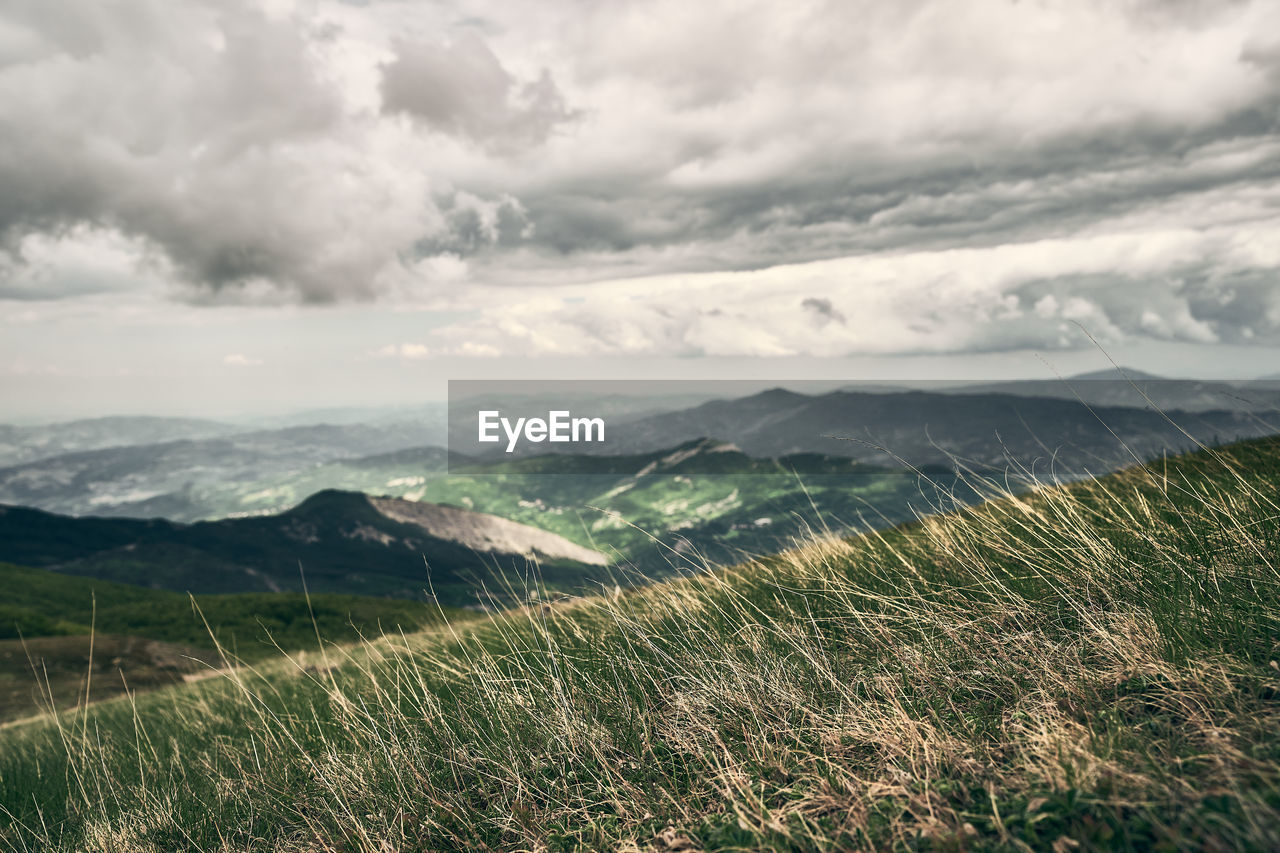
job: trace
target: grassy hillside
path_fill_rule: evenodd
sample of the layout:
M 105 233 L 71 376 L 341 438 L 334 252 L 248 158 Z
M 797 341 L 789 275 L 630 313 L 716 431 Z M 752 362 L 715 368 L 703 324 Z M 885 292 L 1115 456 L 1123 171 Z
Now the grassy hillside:
M 0 605 L 0 722 L 34 714 L 52 702 L 62 709 L 80 702 L 90 665 L 92 632 L 94 699 L 103 699 L 121 693 L 126 683 L 135 691 L 170 683 L 219 661 L 217 650 L 220 645 L 246 662 L 279 656 L 280 650 L 297 651 L 315 646 L 316 631 L 336 642 L 351 642 L 386 631 L 414 631 L 440 622 L 442 615 L 462 623 L 476 614 L 412 601 L 329 594 L 312 595 L 309 602 L 302 594 L 238 594 L 197 596 L 194 604 L 186 594 L 60 575 L 44 570 L 0 564 L 0 587 L 6 591 Z
M 212 672 L 220 660 L 213 650 L 169 643 L 134 635 L 79 634 L 73 635 L 0 640 L 0 723 L 34 716 L 50 709 L 67 710 L 83 703 L 86 695 L 98 701 L 204 677 Z
M 318 593 L 307 598 L 295 593 L 252 593 L 196 596 L 195 603 L 185 594 L 104 581 L 65 576 L 44 570 L 0 564 L 0 587 L 6 590 L 0 606 L 0 640 L 27 637 L 89 634 L 92 625 L 99 633 L 137 635 L 152 639 L 211 649 L 219 642 L 245 659 L 256 661 L 277 651 L 267 638 L 286 649 L 298 649 L 315 643 L 315 627 L 334 642 L 358 640 L 362 634 L 377 633 L 380 625 L 390 630 L 398 626 L 411 630 L 438 622 L 442 611 L 436 605 L 398 599 Z M 444 610 L 451 620 L 465 617 L 466 611 L 450 608 Z
M 1280 551 L 1280 440 L 1265 440 L 981 506 L 851 541 L 828 540 L 763 561 L 619 595 L 519 610 L 466 628 L 433 630 L 325 652 L 332 668 L 277 662 L 0 733 L 0 842 L 18 850 L 272 850 L 611 849 L 668 851 L 751 849 L 1275 849 L 1280 846 L 1280 629 L 1277 562 Z

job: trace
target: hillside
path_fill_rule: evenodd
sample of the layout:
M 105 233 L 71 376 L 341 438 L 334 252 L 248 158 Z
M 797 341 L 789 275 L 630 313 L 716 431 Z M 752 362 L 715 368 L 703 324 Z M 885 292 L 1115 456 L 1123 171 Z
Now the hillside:
M 521 578 L 535 562 L 547 584 L 574 587 L 589 583 L 607 558 L 545 531 L 481 513 L 443 508 L 431 519 L 423 518 L 418 504 L 397 510 L 398 500 L 373 502 L 362 493 L 320 492 L 289 511 L 277 515 L 183 525 L 162 520 L 73 518 L 20 507 L 0 507 L 0 560 L 76 575 L 183 592 L 301 591 L 303 571 L 311 591 L 423 598 L 430 590 L 442 604 L 473 604 L 486 581 L 501 595 L 503 577 Z
M 106 699 L 128 688 L 136 692 L 181 680 L 219 663 L 219 646 L 242 661 L 255 662 L 287 652 L 313 648 L 317 631 L 331 640 L 351 642 L 386 631 L 412 631 L 438 623 L 444 616 L 457 623 L 475 617 L 473 612 L 407 600 L 326 594 L 254 593 L 190 597 L 186 594 L 68 576 L 45 570 L 0 564 L 0 587 L 6 591 L 0 606 L 0 722 L 36 713 L 52 701 L 63 709 L 81 699 L 92 659 L 95 699 Z
M 921 472 L 860 463 L 845 457 L 803 452 L 775 458 L 752 458 L 730 443 L 709 439 L 696 439 L 658 451 L 621 456 L 541 455 L 454 468 L 447 477 L 423 482 L 415 492 L 437 500 L 474 502 L 504 516 L 554 530 L 569 538 L 589 537 L 588 543 L 621 553 L 627 565 L 656 576 L 700 566 L 702 560 L 733 563 L 747 555 L 774 553 L 817 530 L 846 531 L 888 526 L 934 510 L 942 491 L 959 499 L 973 499 L 951 467 L 927 466 Z
M 138 693 L 210 675 L 221 662 L 217 653 L 207 649 L 188 647 L 132 635 L 97 634 L 44 637 L 16 640 L 0 640 L 0 724 L 41 714 L 52 708 L 62 711 L 82 705 L 87 694 L 95 701 L 107 700 L 129 692 Z
M 411 627 L 434 623 L 446 612 L 452 620 L 465 618 L 467 611 L 407 600 L 318 593 L 307 596 L 291 593 L 248 593 L 194 596 L 188 594 L 79 577 L 0 563 L 0 585 L 7 591 L 0 607 L 0 640 L 61 636 L 88 636 L 92 630 L 107 634 L 133 634 L 148 639 L 212 650 L 220 644 L 246 660 L 256 661 L 275 652 L 275 645 L 295 650 L 314 644 L 316 626 L 331 640 L 353 640 L 378 629 L 379 625 Z
M 1277 674 L 1280 440 L 1270 439 L 1167 461 L 1022 497 L 1002 496 L 976 507 L 860 538 L 823 540 L 769 559 L 623 594 L 511 611 L 467 629 L 382 638 L 327 655 L 342 666 L 317 675 L 287 661 L 156 693 L 51 723 L 29 724 L 0 733 L 0 840 L 18 849 L 142 851 L 155 849 L 344 850 L 531 849 L 733 850 L 959 849 L 1274 849 L 1280 845 L 1280 678 Z
M 404 477 L 403 455 L 347 463 L 348 482 L 361 482 L 370 493 L 394 493 L 409 498 L 474 507 L 553 532 L 584 545 L 620 555 L 618 561 L 647 575 L 665 575 L 675 568 L 688 568 L 704 557 L 716 562 L 735 561 L 746 555 L 777 552 L 815 529 L 848 530 L 890 525 L 932 510 L 939 489 L 967 496 L 951 468 L 929 467 L 922 472 L 858 463 L 845 457 L 803 453 L 768 459 L 752 458 L 730 443 L 708 439 L 697 439 L 653 452 L 612 456 L 565 454 L 518 457 L 490 463 L 454 464 L 447 474 Z M 921 496 L 922 485 L 934 497 Z

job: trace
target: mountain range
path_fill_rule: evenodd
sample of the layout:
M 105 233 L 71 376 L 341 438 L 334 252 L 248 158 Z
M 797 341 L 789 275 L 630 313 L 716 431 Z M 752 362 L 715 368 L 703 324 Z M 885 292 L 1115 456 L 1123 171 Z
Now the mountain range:
M 1276 421 L 1280 411 L 1280 386 L 1267 380 L 1227 381 L 1172 379 L 1130 369 L 1113 369 L 1082 374 L 1063 379 L 1045 380 L 1026 380 L 976 384 L 946 385 L 933 389 L 940 393 L 978 394 L 999 393 L 1027 397 L 1044 397 L 1067 400 L 1077 400 L 1091 406 L 1153 408 L 1169 411 L 1197 412 L 1224 411 L 1253 412 Z
M 1102 472 L 1141 459 L 1195 447 L 1197 442 L 1213 443 L 1276 433 L 1280 417 L 1267 418 L 1252 412 L 1221 410 L 1197 411 L 1161 411 L 1132 407 L 1088 405 L 1077 400 L 998 393 L 943 393 L 928 391 L 885 393 L 839 391 L 813 396 L 778 388 L 745 398 L 713 401 L 684 410 L 612 425 L 607 442 L 594 448 L 583 445 L 583 451 L 620 454 L 645 452 L 705 436 L 732 442 L 750 457 L 775 457 L 810 451 L 868 462 L 917 465 L 962 463 L 990 470 L 1044 468 L 1051 463 L 1065 477 Z
M 766 459 L 813 452 L 878 466 L 964 464 L 989 473 L 1028 468 L 1041 478 L 1068 479 L 1195 446 L 1195 441 L 1215 443 L 1277 432 L 1280 416 L 1271 411 L 1266 383 L 1236 385 L 1130 376 L 1162 410 L 1153 410 L 1126 380 L 1089 374 L 1066 381 L 1022 382 L 918 390 L 888 386 L 810 395 L 779 389 L 664 411 L 661 407 L 687 402 L 689 395 L 668 395 L 651 399 L 609 396 L 609 441 L 599 448 L 576 446 L 575 456 L 598 453 L 627 457 L 662 452 L 702 437 L 729 442 L 750 457 Z M 132 443 L 44 456 L 0 469 L 0 501 L 66 514 L 117 517 L 164 517 L 180 522 L 283 512 L 317 491 L 335 488 L 419 499 L 459 501 L 469 493 L 457 481 L 442 487 L 449 474 L 509 462 L 514 456 L 455 441 L 452 454 L 426 440 L 439 433 L 426 421 L 397 421 L 385 412 L 374 423 L 298 426 L 235 432 L 227 423 L 157 419 L 108 419 L 57 426 L 42 441 L 8 450 L 11 458 L 116 440 Z M 490 490 L 476 485 L 472 508 L 497 511 Z M 520 500 L 547 500 L 534 483 L 521 484 Z M 547 398 L 523 396 L 512 405 L 537 408 L 553 405 Z M 545 455 L 550 445 L 525 445 L 515 456 Z M 220 434 L 146 442 L 147 437 L 202 433 Z M 714 466 L 720 462 L 703 453 L 694 462 Z M 1112 405 L 1120 399 L 1138 400 L 1139 405 Z M 1219 400 L 1236 407 L 1204 408 Z M 456 422 L 469 407 L 452 413 Z M 545 474 L 556 466 L 541 462 Z
M 167 417 L 129 416 L 125 417 L 107 417 L 37 425 L 16 425 L 0 424 L 0 466 L 10 466 L 65 454 L 97 450 L 105 448 L 153 444 L 182 440 L 218 438 L 243 430 L 231 424 L 209 420 Z

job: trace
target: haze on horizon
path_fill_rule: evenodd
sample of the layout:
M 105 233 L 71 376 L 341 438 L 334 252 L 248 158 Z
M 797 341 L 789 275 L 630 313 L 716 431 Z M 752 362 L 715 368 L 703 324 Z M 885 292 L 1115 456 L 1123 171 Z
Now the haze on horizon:
M 1165 375 L 1247 379 L 1280 366 L 1280 6 L 1269 1 L 797 2 L 546 2 L 363 0 L 9 0 L 0 15 L 0 421 L 135 412 L 214 414 L 412 402 L 441 396 L 446 378 L 1044 378 L 1107 366 L 1082 326 L 1120 363 Z

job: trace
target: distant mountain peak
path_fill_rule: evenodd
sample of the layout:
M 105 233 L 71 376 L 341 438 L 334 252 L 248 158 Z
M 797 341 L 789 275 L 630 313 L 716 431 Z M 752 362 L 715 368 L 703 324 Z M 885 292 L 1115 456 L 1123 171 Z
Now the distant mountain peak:
M 1087 372 L 1067 377 L 1067 381 L 1078 381 L 1115 380 L 1119 381 L 1132 380 L 1165 380 L 1169 378 L 1136 369 L 1123 366 L 1119 368 L 1111 368 Z
M 293 508 L 292 512 L 311 510 L 321 507 L 344 506 L 357 506 L 363 504 L 367 496 L 361 492 L 330 488 L 313 493 Z
M 763 401 L 783 401 L 806 397 L 806 395 L 778 386 L 761 392 L 755 395 L 752 399 Z

